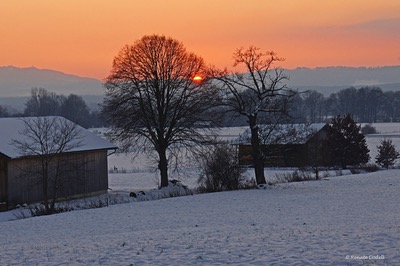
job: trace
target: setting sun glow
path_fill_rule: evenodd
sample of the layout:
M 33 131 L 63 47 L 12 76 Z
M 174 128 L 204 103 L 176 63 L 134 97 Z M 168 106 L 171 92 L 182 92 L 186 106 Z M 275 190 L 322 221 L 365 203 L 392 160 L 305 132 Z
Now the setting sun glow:
M 204 79 L 199 75 L 197 75 L 193 77 L 193 81 L 196 82 L 200 82 Z

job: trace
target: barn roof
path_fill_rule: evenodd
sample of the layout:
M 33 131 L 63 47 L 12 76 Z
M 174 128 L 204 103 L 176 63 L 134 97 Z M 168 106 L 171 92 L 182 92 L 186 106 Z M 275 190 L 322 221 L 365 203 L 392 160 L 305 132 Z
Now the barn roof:
M 266 125 L 259 125 L 259 133 L 260 143 L 265 145 L 276 144 L 303 144 L 307 142 L 314 134 L 322 129 L 327 124 L 323 123 L 316 123 L 312 124 L 288 124 Z M 245 145 L 250 145 L 251 141 L 251 134 L 250 129 L 246 129 L 234 142 L 234 144 Z
M 28 117 L 24 118 L 0 118 L 0 153 L 11 159 L 27 156 L 24 154 L 13 144 L 13 140 L 30 142 L 29 138 L 21 133 L 24 129 L 26 125 L 25 121 L 26 122 L 34 121 L 35 119 L 44 118 L 44 117 Z M 79 137 L 80 145 L 68 151 L 69 152 L 79 152 L 86 151 L 103 150 L 107 150 L 118 149 L 115 145 L 78 125 L 76 126 L 79 131 Z M 50 119 L 56 118 L 56 121 L 66 121 L 70 122 L 70 121 L 62 117 L 51 116 Z

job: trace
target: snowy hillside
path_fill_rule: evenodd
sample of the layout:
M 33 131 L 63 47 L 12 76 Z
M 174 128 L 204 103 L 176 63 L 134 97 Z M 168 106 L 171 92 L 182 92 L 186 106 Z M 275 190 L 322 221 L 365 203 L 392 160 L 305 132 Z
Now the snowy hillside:
M 400 261 L 400 206 L 398 202 L 400 194 L 400 170 L 390 170 L 369 174 L 334 177 L 321 181 L 314 181 L 278 185 L 266 190 L 252 190 L 206 194 L 152 201 L 116 205 L 104 208 L 72 212 L 49 216 L 0 223 L 1 247 L 0 265 L 174 265 L 212 264 L 253 265 L 399 265 Z

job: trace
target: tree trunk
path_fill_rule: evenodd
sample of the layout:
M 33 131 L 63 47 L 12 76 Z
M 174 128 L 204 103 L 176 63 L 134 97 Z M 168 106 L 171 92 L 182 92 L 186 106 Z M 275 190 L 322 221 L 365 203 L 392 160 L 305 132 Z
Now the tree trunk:
M 44 202 L 45 209 L 47 214 L 50 214 L 49 195 L 48 187 L 49 183 L 49 172 L 48 174 L 49 169 L 47 168 L 49 168 L 47 159 L 45 158 L 46 159 L 41 159 L 42 161 L 41 160 L 42 174 L 41 172 L 42 178 L 42 186 L 44 199 L 43 204 Z
M 159 162 L 158 167 L 160 171 L 161 180 L 160 187 L 167 187 L 168 185 L 168 162 L 166 154 L 166 148 L 161 148 L 158 153 L 159 153 Z
M 251 131 L 251 141 L 254 164 L 255 175 L 257 184 L 257 185 L 264 184 L 266 184 L 266 181 L 264 173 L 264 157 L 260 149 L 260 145 L 258 133 L 258 127 L 256 123 L 256 119 L 257 120 L 255 116 L 250 116 L 249 119 L 249 123 Z

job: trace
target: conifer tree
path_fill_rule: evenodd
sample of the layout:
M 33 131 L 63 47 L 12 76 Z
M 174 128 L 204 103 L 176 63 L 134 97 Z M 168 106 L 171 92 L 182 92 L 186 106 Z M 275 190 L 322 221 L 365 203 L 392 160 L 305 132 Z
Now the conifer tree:
M 329 130 L 326 146 L 330 160 L 330 164 L 344 168 L 351 166 L 359 165 L 368 162 L 370 158 L 369 154 L 369 150 L 366 143 L 365 136 L 360 132 L 361 126 L 356 123 L 351 115 L 349 114 L 343 117 L 339 115 L 333 118 Z
M 376 163 L 381 166 L 387 168 L 388 168 L 394 165 L 396 160 L 400 158 L 400 154 L 396 149 L 391 139 L 383 139 L 385 140 L 381 140 L 381 145 L 377 146 L 378 154 L 376 157 Z

